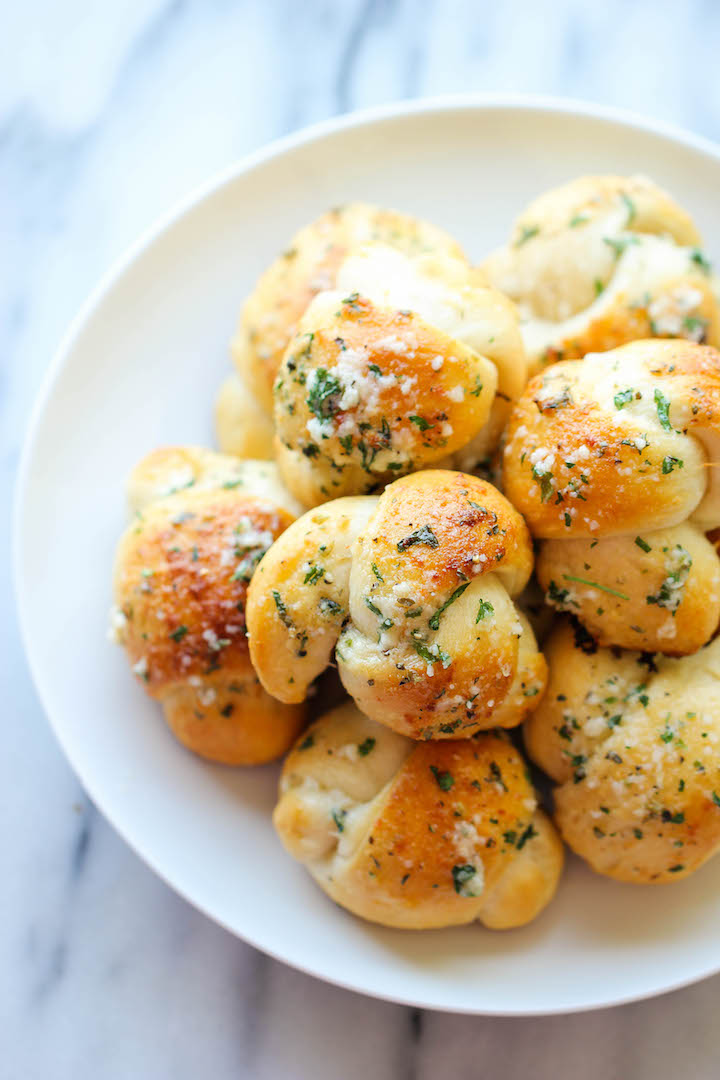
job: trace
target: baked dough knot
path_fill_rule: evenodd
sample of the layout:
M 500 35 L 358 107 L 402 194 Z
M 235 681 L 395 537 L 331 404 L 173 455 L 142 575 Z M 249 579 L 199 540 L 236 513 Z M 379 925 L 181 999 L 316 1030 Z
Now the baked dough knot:
M 505 436 L 503 471 L 505 492 L 540 540 L 536 573 L 549 601 L 555 608 L 575 614 L 601 644 L 678 654 L 691 653 L 708 641 L 720 621 L 720 561 L 704 533 L 720 524 L 720 354 L 713 348 L 688 342 L 644 340 L 604 353 L 555 364 L 533 378 L 513 409 Z
M 318 719 L 298 742 L 284 764 L 274 824 L 287 851 L 301 862 L 334 901 L 365 919 L 402 929 L 422 929 L 478 922 L 497 930 L 528 923 L 548 904 L 555 891 L 563 865 L 563 847 L 553 827 L 538 805 L 523 757 L 504 734 L 494 732 L 451 742 L 417 743 L 365 717 L 351 702 Z
M 684 337 L 692 341 L 720 345 L 719 282 L 701 248 L 701 239 L 689 215 L 665 192 L 643 176 L 585 176 L 539 196 L 521 214 L 515 224 L 509 244 L 487 258 L 482 267 L 492 283 L 517 303 L 521 315 L 523 336 L 532 368 L 537 370 L 547 363 L 580 357 L 589 352 L 609 350 L 630 341 L 648 337 Z
M 288 749 L 306 718 L 304 706 L 282 704 L 264 691 L 252 667 L 246 634 L 245 604 L 248 585 L 259 559 L 294 519 L 295 503 L 280 484 L 275 467 L 268 462 L 242 462 L 197 447 L 178 447 L 156 450 L 138 464 L 129 478 L 128 495 L 134 518 L 118 544 L 114 570 L 114 606 L 111 626 L 114 638 L 124 646 L 133 671 L 149 695 L 161 703 L 170 729 L 187 747 L 202 756 L 229 764 L 254 764 L 272 760 Z
M 530 579 L 533 551 L 523 519 L 494 487 L 479 478 L 452 471 L 429 470 L 394 481 L 380 497 L 358 496 L 332 501 L 300 518 L 269 551 L 249 588 L 247 613 L 252 661 L 266 689 L 284 702 L 303 702 L 314 679 L 335 659 L 344 686 L 364 713 L 402 733 L 418 739 L 462 738 L 482 729 L 516 726 L 538 702 L 544 688 L 545 665 L 528 622 L 512 601 Z
M 566 623 L 558 628 L 544 646 L 550 673 L 547 695 L 525 725 L 525 743 L 531 758 L 558 784 L 554 794 L 557 824 L 569 846 L 599 872 L 622 881 L 645 883 L 674 882 L 699 868 L 720 847 L 720 638 L 691 656 L 676 659 L 614 649 L 596 648 Z
M 318 294 L 300 319 L 298 332 L 285 353 L 274 388 L 277 461 L 288 488 L 307 505 L 316 505 L 334 497 L 376 491 L 398 476 L 433 465 L 452 463 L 468 470 L 487 462 L 499 439 L 511 405 L 526 385 L 527 365 L 513 305 L 463 263 L 444 254 L 410 257 L 386 246 L 375 245 L 351 253 L 338 269 L 336 289 Z

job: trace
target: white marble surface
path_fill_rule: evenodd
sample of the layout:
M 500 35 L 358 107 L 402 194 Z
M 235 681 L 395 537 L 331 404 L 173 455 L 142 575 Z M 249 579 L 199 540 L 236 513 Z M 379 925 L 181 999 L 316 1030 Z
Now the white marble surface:
M 4 525 L 27 414 L 49 359 L 67 322 L 98 276 L 144 227 L 195 184 L 255 146 L 312 121 L 367 104 L 417 95 L 470 90 L 510 90 L 566 94 L 631 107 L 720 139 L 720 7 L 711 0 L 590 4 L 559 0 L 495 3 L 449 0 L 260 0 L 256 2 L 136 0 L 105 4 L 84 0 L 30 0 L 3 6 L 0 25 L 0 464 Z M 0 891 L 0 1078 L 126 1078 L 335 1078 L 515 1077 L 655 1080 L 684 1072 L 698 1080 L 717 1076 L 720 1039 L 715 1013 L 720 977 L 652 1002 L 577 1017 L 528 1020 L 487 1020 L 426 1013 L 377 1002 L 320 984 L 262 956 L 220 930 L 169 891 L 130 851 L 91 807 L 53 740 L 30 682 L 18 637 L 11 590 L 8 528 L 0 532 L 0 677 L 5 705 L 0 767 L 2 868 Z

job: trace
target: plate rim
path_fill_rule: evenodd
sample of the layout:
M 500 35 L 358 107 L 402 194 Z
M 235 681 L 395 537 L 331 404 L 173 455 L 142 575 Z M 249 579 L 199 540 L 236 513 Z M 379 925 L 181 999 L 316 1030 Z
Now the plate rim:
M 81 765 L 77 763 L 54 715 L 33 650 L 30 620 L 22 585 L 27 576 L 23 546 L 28 485 L 38 433 L 58 379 L 88 321 L 119 280 L 145 252 L 183 217 L 244 174 L 294 149 L 345 131 L 420 114 L 514 110 L 597 119 L 628 130 L 640 131 L 695 150 L 715 160 L 720 168 L 720 143 L 676 125 L 621 108 L 572 97 L 521 93 L 484 92 L 430 96 L 376 105 L 324 119 L 261 145 L 195 186 L 149 224 L 104 271 L 68 325 L 44 373 L 26 425 L 12 499 L 11 569 L 21 645 L 42 710 L 69 766 L 103 817 L 133 852 L 168 887 L 217 926 L 271 958 L 330 985 L 382 1001 L 456 1015 L 511 1017 L 534 1017 L 575 1014 L 616 1007 L 661 996 L 692 985 L 720 972 L 720 949 L 715 960 L 695 973 L 665 982 L 661 986 L 590 1004 L 559 1004 L 541 1008 L 512 1009 L 441 1004 L 400 994 L 357 987 L 352 981 L 328 975 L 319 966 L 288 959 L 267 944 L 256 941 L 216 915 L 154 865 L 151 854 L 144 851 L 142 842 L 128 836 Z

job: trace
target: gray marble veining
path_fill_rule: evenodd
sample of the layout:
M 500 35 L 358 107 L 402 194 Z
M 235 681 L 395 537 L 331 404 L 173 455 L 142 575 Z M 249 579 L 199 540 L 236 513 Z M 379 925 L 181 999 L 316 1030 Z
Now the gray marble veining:
M 24 428 L 44 370 L 67 323 L 100 274 L 148 224 L 188 190 L 253 147 L 317 119 L 369 104 L 426 94 L 486 90 L 566 94 L 628 107 L 720 139 L 720 6 L 710 0 L 577 3 L 570 0 L 510 0 L 502 5 L 466 0 L 206 0 L 126 0 L 121 4 L 94 4 L 87 0 L 38 0 L 3 10 L 0 93 L 0 482 L 4 505 L 9 504 Z M 124 845 L 86 799 L 53 740 L 27 673 L 13 612 L 8 528 L 0 531 L 0 676 L 5 702 L 0 778 L 3 867 L 0 890 L 0 1077 L 52 1080 L 217 1077 L 418 1080 L 442 1075 L 516 1079 L 581 1075 L 588 1080 L 651 1080 L 684 1072 L 700 1080 L 716 1076 L 720 1046 L 715 1004 L 720 978 L 648 1003 L 574 1017 L 527 1020 L 487 1020 L 430 1013 L 377 1002 L 321 984 L 266 958 L 220 930 L 169 891 Z

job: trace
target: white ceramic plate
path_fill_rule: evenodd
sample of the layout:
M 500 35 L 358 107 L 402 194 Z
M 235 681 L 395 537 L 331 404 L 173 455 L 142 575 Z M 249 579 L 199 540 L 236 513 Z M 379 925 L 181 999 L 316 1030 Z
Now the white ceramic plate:
M 720 151 L 704 141 L 592 107 L 549 101 L 477 98 L 401 105 L 321 125 L 269 147 L 210 184 L 154 229 L 103 282 L 75 322 L 52 366 L 31 426 L 22 467 L 16 525 L 18 594 L 27 649 L 40 695 L 63 748 L 94 801 L 137 852 L 175 889 L 208 915 L 258 948 L 316 976 L 373 995 L 432 1008 L 484 1014 L 550 1013 L 609 1005 L 668 990 L 720 970 L 720 857 L 685 882 L 659 887 L 624 886 L 596 876 L 571 859 L 556 901 L 533 926 L 498 934 L 476 926 L 423 933 L 392 931 L 362 923 L 333 905 L 282 850 L 269 823 L 278 773 L 275 767 L 247 770 L 208 766 L 184 751 L 167 732 L 158 709 L 133 682 L 123 654 L 105 640 L 113 549 L 124 522 L 123 480 L 136 459 L 162 443 L 212 443 L 211 410 L 218 383 L 229 369 L 228 342 L 242 298 L 295 229 L 328 207 L 353 198 L 370 200 L 422 215 L 451 231 L 476 258 L 504 239 L 514 214 L 536 193 L 583 172 L 644 172 L 669 188 L 696 216 L 711 254 L 720 255 Z

